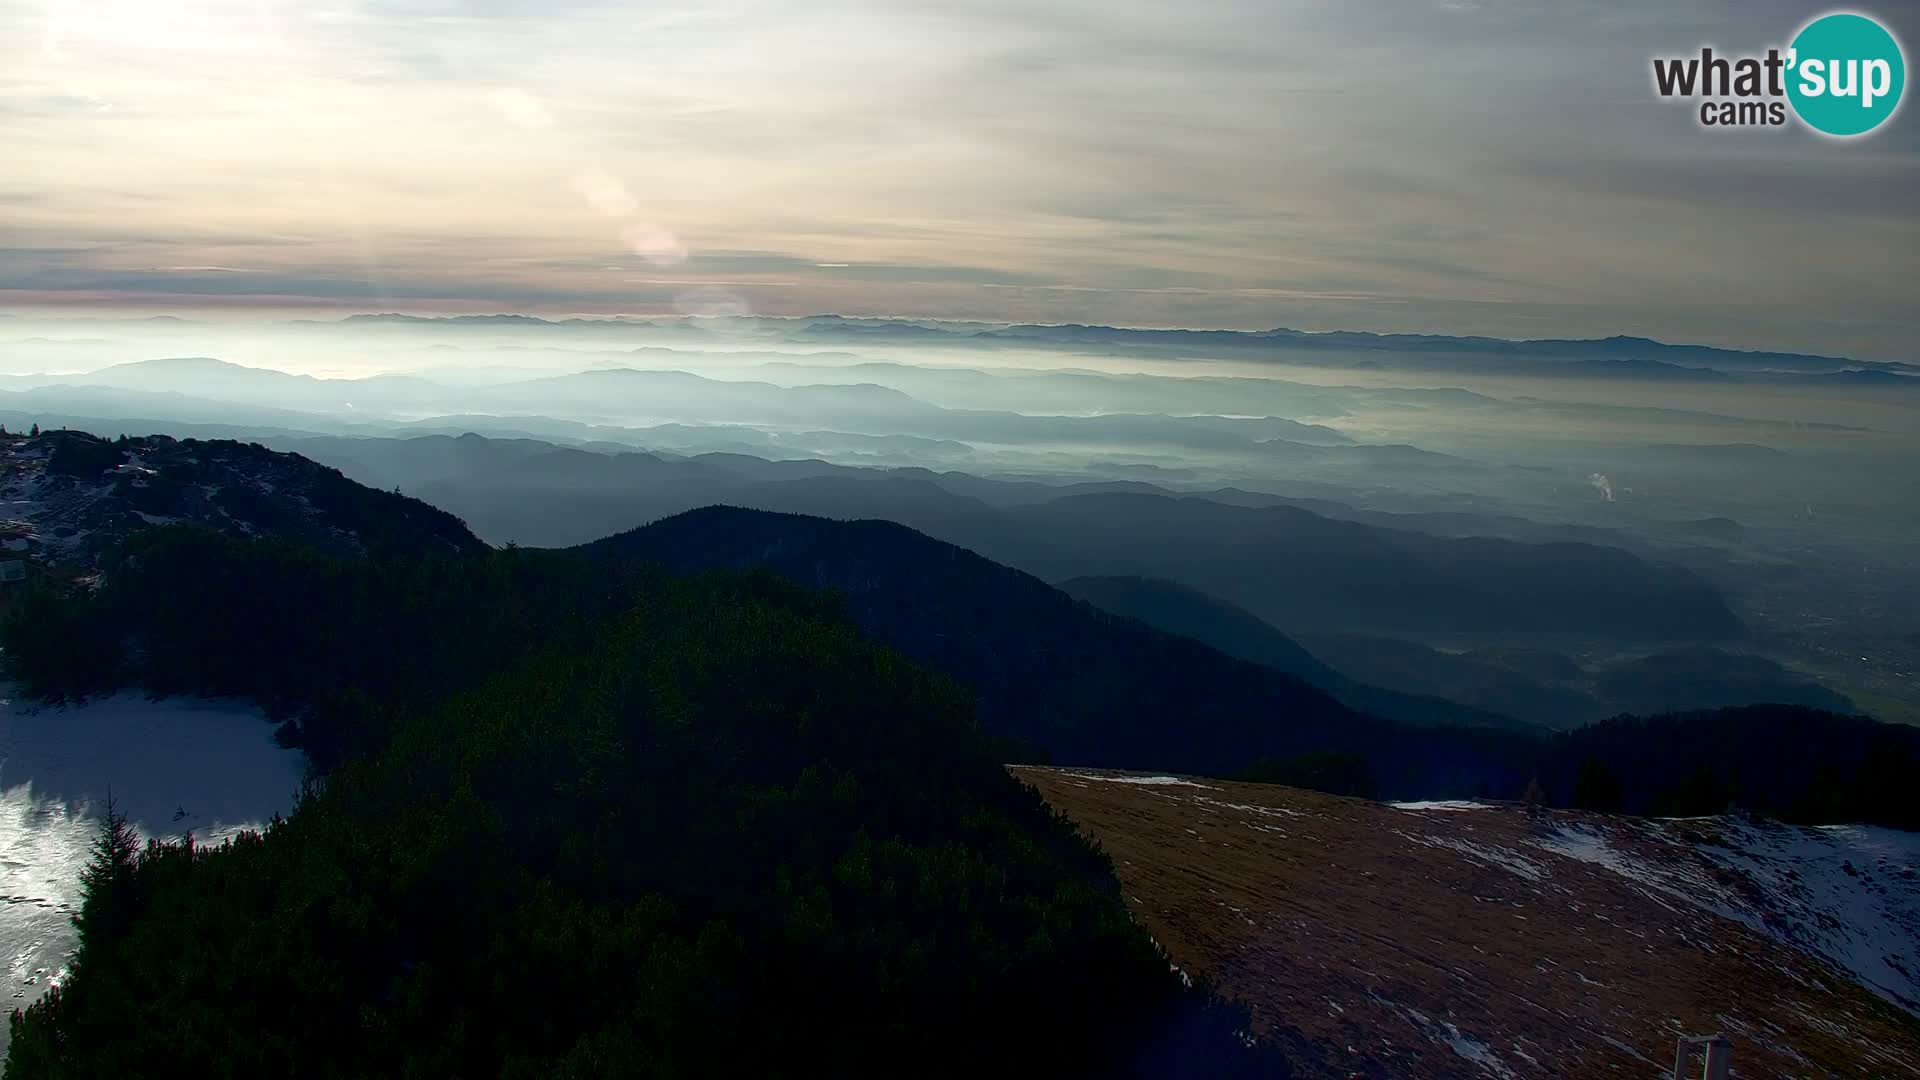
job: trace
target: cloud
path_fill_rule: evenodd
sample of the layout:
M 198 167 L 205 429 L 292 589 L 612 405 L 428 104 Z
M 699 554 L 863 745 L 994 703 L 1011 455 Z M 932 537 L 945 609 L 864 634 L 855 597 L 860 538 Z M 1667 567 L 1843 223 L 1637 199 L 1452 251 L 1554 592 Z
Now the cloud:
M 0 110 L 10 154 L 0 233 L 85 252 L 56 262 L 0 266 L 13 289 L 240 294 L 312 287 L 316 301 L 356 294 L 622 305 L 635 274 L 656 270 L 826 310 L 1087 321 L 1268 325 L 1530 335 L 1617 332 L 1886 357 L 1906 356 L 1919 328 L 1904 291 L 1915 270 L 1916 125 L 1906 122 L 1864 147 L 1840 147 L 1793 132 L 1714 136 L 1648 95 L 1647 57 L 1714 41 L 1763 48 L 1805 15 L 1788 4 L 1442 4 L 1421 0 L 1355 6 L 1248 0 L 1175 8 L 1154 1 L 834 0 L 800 7 L 759 0 L 714 5 L 346 0 L 318 10 L 286 0 L 152 0 L 67 26 L 49 50 L 42 3 L 0 0 Z M 153 266 L 198 270 L 189 282 L 132 272 Z

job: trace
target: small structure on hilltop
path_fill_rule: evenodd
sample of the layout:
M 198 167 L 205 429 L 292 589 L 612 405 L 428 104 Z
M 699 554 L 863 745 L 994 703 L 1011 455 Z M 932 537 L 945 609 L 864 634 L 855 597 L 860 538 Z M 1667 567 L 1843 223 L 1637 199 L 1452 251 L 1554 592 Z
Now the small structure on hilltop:
M 1731 1041 L 1721 1035 L 1706 1036 L 1684 1036 L 1678 1040 L 1672 1080 L 1728 1080 L 1731 1060 Z M 1700 1072 L 1688 1074 L 1696 1058 L 1704 1058 L 1704 1066 Z

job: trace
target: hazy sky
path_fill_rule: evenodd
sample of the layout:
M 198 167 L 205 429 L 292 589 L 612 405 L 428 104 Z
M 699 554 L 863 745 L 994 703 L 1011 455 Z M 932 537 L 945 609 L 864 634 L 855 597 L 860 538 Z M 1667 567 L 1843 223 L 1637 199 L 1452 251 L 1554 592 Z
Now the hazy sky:
M 1823 5 L 1649 0 L 1372 2 L 1061 0 L 640 3 L 224 0 L 0 0 L 0 306 L 108 300 L 151 308 L 238 306 L 569 312 L 728 311 L 883 314 L 1156 325 L 1286 326 L 1547 336 L 1616 334 L 1914 359 L 1920 334 L 1920 122 L 1910 106 L 1872 138 L 1843 144 L 1800 130 L 1702 131 L 1688 107 L 1652 98 L 1649 57 L 1780 44 Z M 1920 3 L 1867 7 L 1909 42 L 1920 40 Z

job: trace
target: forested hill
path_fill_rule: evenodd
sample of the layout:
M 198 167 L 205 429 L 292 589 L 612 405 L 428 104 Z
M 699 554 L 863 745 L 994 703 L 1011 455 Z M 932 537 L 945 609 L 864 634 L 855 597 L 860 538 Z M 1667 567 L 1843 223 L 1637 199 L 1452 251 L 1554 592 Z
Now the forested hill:
M 1516 734 L 1472 728 L 1413 729 L 1355 711 L 1296 676 L 1225 655 L 1199 642 L 1100 611 L 1033 577 L 890 522 L 827 519 L 711 506 L 574 549 L 606 560 L 639 559 L 679 571 L 761 568 L 810 588 L 834 591 L 863 632 L 975 689 L 982 726 L 1027 750 L 1015 759 L 1230 775 L 1263 759 L 1334 750 L 1367 758 L 1384 793 L 1518 793 L 1526 781 L 1531 740 Z
M 892 523 L 825 519 L 710 506 L 576 549 L 616 569 L 636 559 L 678 570 L 762 568 L 812 589 L 833 590 L 862 631 L 977 689 L 982 724 L 1028 750 L 1014 760 L 1239 775 L 1388 798 L 1517 797 L 1537 778 L 1549 804 L 1638 813 L 1701 814 L 1742 807 L 1802 822 L 1868 821 L 1905 827 L 1920 825 L 1897 774 L 1920 763 L 1920 730 L 1796 705 L 1770 704 L 1640 719 L 1625 717 L 1558 735 L 1466 725 L 1410 726 L 1351 709 L 1296 677 L 1090 607 L 1037 579 Z M 1405 694 L 1387 705 L 1411 709 Z
M 1920 831 L 1920 805 L 1913 797 L 1912 785 L 1920 773 L 1920 728 L 1793 705 L 1770 704 L 1662 714 L 1650 717 L 1622 716 L 1555 735 L 1541 761 L 1539 776 L 1556 804 L 1615 813 L 1682 817 L 1744 809 L 1800 823 L 1827 824 L 1866 822 Z
M 43 693 L 72 693 L 134 683 L 156 690 L 252 696 L 296 716 L 296 737 L 328 749 L 332 771 L 284 822 L 216 849 L 107 843 L 90 872 L 72 978 L 14 1021 L 8 1078 L 95 1076 L 737 1076 L 897 1075 L 973 1077 L 1007 1069 L 1064 1076 L 1287 1076 L 1286 1063 L 1241 1042 L 1245 1014 L 1185 988 L 1123 907 L 1106 861 L 1001 768 L 998 749 L 976 731 L 964 690 L 861 638 L 820 598 L 763 574 L 680 577 L 561 554 L 521 551 L 374 560 L 175 527 L 136 538 L 100 589 L 45 595 L 8 619 L 5 641 L 14 672 Z

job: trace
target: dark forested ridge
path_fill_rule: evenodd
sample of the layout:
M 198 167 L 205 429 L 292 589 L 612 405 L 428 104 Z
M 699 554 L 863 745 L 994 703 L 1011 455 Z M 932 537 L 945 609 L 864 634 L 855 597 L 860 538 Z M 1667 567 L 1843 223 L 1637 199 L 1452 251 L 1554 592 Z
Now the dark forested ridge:
M 137 532 L 120 545 L 97 590 L 29 589 L 6 624 L 5 645 L 10 671 L 28 695 L 58 702 L 133 685 L 152 693 L 248 698 L 285 723 L 282 740 L 302 747 L 321 770 L 384 744 L 393 712 L 438 701 L 539 643 L 557 649 L 584 647 L 599 621 L 622 610 L 658 574 L 639 566 L 605 568 L 551 553 L 514 551 L 470 555 L 364 559 L 270 539 L 248 540 L 198 527 L 174 526 Z
M 1920 728 L 1793 705 L 1757 705 L 1643 717 L 1623 716 L 1555 736 L 1542 760 L 1541 778 L 1555 804 L 1638 815 L 1697 816 L 1742 809 L 1800 823 L 1870 822 L 1920 830 L 1920 806 L 1912 799 L 1914 778 L 1920 777 Z
M 1241 1045 L 1237 1011 L 1184 989 L 1123 908 L 1103 858 L 1004 773 L 961 688 L 861 639 L 820 598 L 761 574 L 668 579 L 568 556 L 513 552 L 430 559 L 354 560 L 187 530 L 168 530 L 133 547 L 98 596 L 47 597 L 8 622 L 9 646 L 42 636 L 46 647 L 8 654 L 17 673 L 43 692 L 73 692 L 136 679 L 155 689 L 248 694 L 279 707 L 334 750 L 332 772 L 286 821 L 217 849 L 164 846 L 108 854 L 91 874 L 72 979 L 16 1020 L 8 1077 L 199 1075 L 805 1076 L 874 1074 L 971 1075 L 1008 1063 L 1070 1074 L 1284 1075 L 1284 1064 Z M 109 648 L 111 665 L 69 664 L 80 638 Z M 169 605 L 210 586 L 219 601 L 179 615 Z M 207 625 L 177 645 L 163 639 L 191 618 Z M 390 621 L 343 632 L 384 606 Z M 279 603 L 283 630 L 260 621 Z
M 1471 728 L 1412 729 L 1356 711 L 1296 676 L 1225 655 L 1206 645 L 1095 609 L 1037 579 L 891 522 L 826 519 L 710 506 L 577 549 L 614 562 L 636 558 L 678 570 L 761 568 L 810 588 L 835 591 L 862 631 L 976 690 L 982 726 L 1029 749 L 1029 756 L 1068 764 L 1232 775 L 1262 759 L 1331 749 L 1364 755 L 1372 762 L 1385 793 L 1515 791 L 1525 783 L 1528 740 L 1510 732 Z
M 982 726 L 1029 749 L 1028 760 L 1251 777 L 1379 798 L 1516 797 L 1537 777 L 1549 803 L 1650 813 L 1678 806 L 1697 814 L 1744 806 L 1797 821 L 1911 822 L 1897 783 L 1873 763 L 1887 752 L 1920 745 L 1920 730 L 1784 703 L 1611 722 L 1564 734 L 1453 724 L 1414 727 L 1351 708 L 1298 678 L 1092 608 L 1027 575 L 889 522 L 849 522 L 712 506 L 580 548 L 615 565 L 636 557 L 676 570 L 765 568 L 809 588 L 833 590 L 862 631 L 977 689 Z M 1595 803 L 1592 778 L 1622 777 L 1619 801 Z M 1270 656 L 1274 642 L 1229 636 L 1220 643 Z M 1376 690 L 1392 705 L 1410 709 L 1419 700 Z M 1181 627 L 1222 637 L 1219 626 Z
M 1790 704 L 1843 713 L 1857 711 L 1850 699 L 1771 659 L 1701 646 L 1663 650 L 1643 656 L 1583 662 L 1548 648 L 1484 648 L 1449 653 L 1418 642 L 1365 635 L 1311 634 L 1301 640 L 1315 655 L 1352 677 L 1405 693 L 1436 694 L 1453 701 L 1503 713 L 1554 729 L 1569 729 L 1618 715 L 1686 711 L 1752 703 Z
M 1058 582 L 1057 588 L 1104 611 L 1136 619 L 1170 632 L 1208 642 L 1224 652 L 1299 676 L 1304 680 L 1319 686 L 1337 680 L 1340 675 L 1280 631 L 1243 609 L 1179 583 L 1162 579 L 1116 576 L 1100 577 L 1088 576 Z

